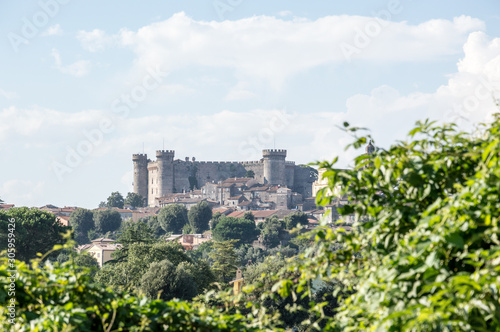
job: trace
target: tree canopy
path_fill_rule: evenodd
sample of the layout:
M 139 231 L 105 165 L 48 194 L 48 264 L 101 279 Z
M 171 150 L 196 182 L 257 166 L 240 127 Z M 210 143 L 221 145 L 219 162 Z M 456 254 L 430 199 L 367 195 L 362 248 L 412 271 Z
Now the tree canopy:
M 184 205 L 177 204 L 171 204 L 162 208 L 159 213 L 157 219 L 163 229 L 167 232 L 175 234 L 180 234 L 185 224 L 188 223 L 188 212 Z
M 195 205 L 196 206 L 191 207 L 188 213 L 188 218 L 192 233 L 197 234 L 201 233 L 209 229 L 209 223 L 212 217 L 212 209 L 206 201 L 202 201 Z
M 212 231 L 213 238 L 217 241 L 226 241 L 236 239 L 238 244 L 249 243 L 253 242 L 257 237 L 259 233 L 255 226 L 255 222 L 243 218 L 225 217 L 221 217 L 215 227 Z
M 129 192 L 126 197 L 123 204 L 132 206 L 133 208 L 140 207 L 144 207 L 146 204 L 145 198 L 138 194 L 137 193 Z
M 79 208 L 71 213 L 69 222 L 72 228 L 73 228 L 75 240 L 80 244 L 85 244 L 90 242 L 88 236 L 89 231 L 95 228 L 93 212 L 87 209 Z
M 12 208 L 7 211 L 0 211 L 0 250 L 4 250 L 8 248 L 8 243 L 14 244 L 16 259 L 27 262 L 31 259 L 36 258 L 37 253 L 46 254 L 55 244 L 62 244 L 66 242 L 63 235 L 70 230 L 70 227 L 64 226 L 58 222 L 55 215 L 51 213 L 33 208 L 19 207 L 21 208 Z M 14 237 L 9 237 L 9 229 L 13 230 Z
M 122 219 L 119 212 L 115 210 L 109 209 L 105 209 L 107 210 L 102 210 L 94 212 L 94 219 L 95 227 L 96 231 L 102 234 L 109 232 L 113 232 L 120 228 L 121 222 L 122 224 Z
M 109 208 L 116 207 L 122 209 L 124 206 L 124 199 L 120 192 L 112 192 L 110 196 L 107 199 L 107 201 L 106 206 Z

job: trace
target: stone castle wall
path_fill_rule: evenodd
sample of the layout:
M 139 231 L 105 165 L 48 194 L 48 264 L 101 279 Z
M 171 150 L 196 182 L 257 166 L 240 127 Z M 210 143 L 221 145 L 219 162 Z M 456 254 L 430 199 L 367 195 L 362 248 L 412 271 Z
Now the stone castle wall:
M 200 188 L 207 183 L 216 183 L 232 177 L 244 177 L 248 171 L 253 171 L 255 180 L 259 182 L 280 185 L 285 185 L 306 197 L 310 197 L 312 184 L 315 178 L 310 178 L 312 167 L 304 168 L 296 166 L 294 162 L 286 161 L 286 150 L 263 150 L 263 157 L 260 161 L 246 162 L 209 162 L 190 160 L 174 160 L 174 151 L 156 151 L 157 161 L 149 161 L 146 155 L 133 155 L 134 169 L 134 191 L 147 199 L 148 205 L 152 206 L 156 205 L 156 198 L 172 193 L 188 192 L 190 190 Z

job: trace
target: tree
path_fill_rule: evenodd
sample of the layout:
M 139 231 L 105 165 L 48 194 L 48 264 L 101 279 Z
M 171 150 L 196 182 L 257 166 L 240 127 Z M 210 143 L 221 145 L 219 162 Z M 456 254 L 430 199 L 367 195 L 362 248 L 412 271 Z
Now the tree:
M 138 194 L 137 193 L 129 192 L 126 197 L 124 203 L 125 205 L 129 205 L 133 207 L 134 208 L 139 207 L 143 207 L 146 205 L 145 198 Z
M 139 219 L 138 222 L 145 222 L 152 231 L 155 238 L 158 238 L 166 234 L 165 230 L 162 227 L 158 220 L 158 218 L 155 214 L 151 216 L 147 216 L 149 217 Z
M 213 249 L 208 256 L 213 260 L 212 269 L 216 277 L 217 277 L 219 281 L 223 283 L 227 283 L 233 279 L 235 275 L 237 268 L 238 257 L 235 251 L 234 245 L 238 240 L 230 240 L 219 242 L 217 241 L 213 243 Z
M 117 242 L 125 246 L 134 243 L 151 243 L 155 242 L 153 230 L 145 222 L 138 220 L 137 222 L 129 221 L 125 221 L 122 225 L 121 233 L 119 237 Z
M 99 269 L 99 266 L 97 261 L 96 258 L 87 253 L 80 253 L 82 254 L 77 254 L 74 259 L 74 263 L 79 267 L 81 267 L 77 270 L 82 271 L 82 267 L 85 267 L 89 270 L 85 271 L 87 272 L 89 277 L 93 278 Z
M 304 226 L 308 225 L 308 219 L 307 214 L 301 211 L 297 211 L 285 217 L 284 218 L 284 223 L 286 230 L 290 230 L 296 227 L 300 224 L 300 225 Z
M 7 211 L 0 211 L 0 250 L 12 249 L 15 248 L 15 258 L 21 261 L 27 262 L 31 259 L 36 258 L 37 253 L 46 254 L 55 244 L 62 244 L 66 242 L 63 235 L 70 230 L 70 227 L 64 226 L 57 221 L 56 216 L 51 213 L 33 208 L 21 207 L 23 208 L 12 208 Z
M 255 174 L 253 170 L 249 170 L 245 173 L 245 177 L 250 178 L 254 178 L 255 176 Z
M 4 202 L 0 197 L 0 204 L 3 204 Z
M 152 262 L 147 271 L 141 278 L 141 290 L 151 298 L 158 298 L 165 300 L 169 300 L 173 298 L 177 298 L 187 300 L 192 299 L 197 293 L 196 285 L 194 279 L 189 270 L 185 266 L 185 262 L 175 266 L 167 259 L 157 262 Z
M 210 221 L 209 225 L 211 230 L 213 230 L 216 226 L 220 218 L 223 216 L 222 213 L 218 212 L 216 212 L 212 215 L 212 219 Z
M 79 208 L 71 213 L 69 222 L 72 228 L 73 228 L 75 240 L 80 244 L 84 244 L 89 243 L 88 232 L 91 230 L 95 229 L 95 225 L 93 217 L 93 212 L 87 209 Z
M 96 231 L 97 231 L 103 234 L 109 232 L 113 232 L 120 228 L 122 220 L 119 212 L 109 209 L 102 210 L 94 212 L 94 220 Z
M 118 192 L 112 192 L 110 196 L 107 199 L 107 204 L 106 204 L 108 208 L 116 207 L 122 209 L 123 209 L 124 205 L 124 199 L 122 195 Z
M 175 234 L 180 234 L 185 224 L 188 223 L 188 214 L 187 210 L 184 205 L 176 204 L 171 204 L 161 209 L 158 215 L 158 221 L 163 229 L 167 232 Z
M 107 207 L 107 203 L 103 201 L 101 201 L 98 206 L 98 208 L 105 208 Z
M 255 218 L 252 212 L 248 211 L 249 212 L 245 212 L 243 216 L 244 219 L 251 221 L 255 223 Z
M 212 235 L 215 240 L 220 242 L 230 240 L 236 240 L 238 244 L 248 243 L 252 243 L 257 238 L 258 234 L 258 230 L 257 230 L 254 222 L 243 218 L 226 217 L 222 217 L 219 221 L 216 226 L 212 231 Z
M 116 290 L 121 289 L 128 289 L 135 292 L 150 290 L 150 295 L 156 297 L 156 293 L 153 292 L 155 285 L 151 283 L 152 278 L 142 279 L 145 274 L 150 270 L 150 265 L 155 262 L 157 263 L 167 259 L 175 268 L 183 262 L 192 264 L 187 266 L 194 281 L 193 287 L 195 287 L 197 294 L 209 287 L 209 285 L 215 278 L 204 262 L 194 261 L 186 255 L 181 245 L 177 243 L 163 242 L 147 243 L 135 242 L 127 245 L 114 253 L 115 261 L 105 264 L 101 270 L 96 274 L 96 281 L 112 288 Z M 148 286 L 142 283 L 147 279 Z
M 199 234 L 209 229 L 209 222 L 212 217 L 212 209 L 206 201 L 203 201 L 196 204 L 195 206 L 191 207 L 188 213 L 188 217 L 189 223 L 194 234 Z
M 282 226 L 280 220 L 275 216 L 272 218 L 267 218 L 265 222 L 263 223 L 261 232 L 260 233 L 261 239 L 263 243 L 266 247 L 271 248 L 278 246 L 280 243 L 280 234 L 282 230 Z

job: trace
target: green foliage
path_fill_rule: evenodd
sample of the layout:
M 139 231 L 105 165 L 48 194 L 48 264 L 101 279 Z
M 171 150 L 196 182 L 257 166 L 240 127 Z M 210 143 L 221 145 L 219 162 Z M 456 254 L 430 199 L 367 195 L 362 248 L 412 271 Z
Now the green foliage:
M 80 272 L 70 260 L 62 264 L 49 262 L 42 266 L 39 260 L 33 260 L 29 266 L 21 262 L 16 262 L 17 276 L 15 283 L 15 317 L 12 325 L 9 319 L 9 309 L 6 304 L 10 299 L 10 274 L 7 260 L 3 254 L 0 260 L 0 303 L 0 328 L 4 331 L 30 331 L 34 332 L 57 331 L 99 331 L 129 331 L 134 332 L 147 331 L 246 331 L 273 330 L 272 322 L 259 312 L 259 319 L 254 321 L 251 314 L 244 316 L 237 309 L 224 307 L 213 307 L 202 302 L 192 302 L 152 300 L 142 297 L 135 297 L 126 292 L 112 291 L 92 282 L 88 275 L 89 270 L 83 268 Z M 75 245 L 70 243 L 64 247 L 70 249 Z
M 216 226 L 218 222 L 223 215 L 219 212 L 216 212 L 212 215 L 212 219 L 211 219 L 209 224 L 211 229 L 213 230 Z
M 115 290 L 128 290 L 138 293 L 142 290 L 154 298 L 156 298 L 158 291 L 163 290 L 162 299 L 170 298 L 184 293 L 173 286 L 178 284 L 168 284 L 167 281 L 156 284 L 151 284 L 154 280 L 158 281 L 159 279 L 150 273 L 147 278 L 145 276 L 151 269 L 152 264 L 168 260 L 168 263 L 164 263 L 161 268 L 156 265 L 156 269 L 166 272 L 173 273 L 171 269 L 167 269 L 164 265 L 173 264 L 173 271 L 183 271 L 188 270 L 192 279 L 192 287 L 196 291 L 194 295 L 198 294 L 206 290 L 215 279 L 214 275 L 207 267 L 205 263 L 193 260 L 184 253 L 182 247 L 178 244 L 160 242 L 152 243 L 147 243 L 139 241 L 125 243 L 122 249 L 114 253 L 115 261 L 106 263 L 96 276 L 96 281 L 108 286 Z M 178 265 L 184 262 L 183 270 L 177 270 Z M 180 280 L 185 280 L 185 276 L 179 276 Z
M 142 207 L 146 206 L 146 202 L 145 198 L 138 194 L 137 193 L 129 192 L 126 197 L 123 204 L 132 206 L 134 208 L 138 207 Z
M 250 221 L 255 222 L 255 218 L 253 214 L 253 213 L 248 211 L 244 213 L 243 218 Z
M 192 227 L 188 222 L 187 224 L 185 224 L 182 230 L 182 234 L 192 234 L 194 233 Z
M 72 228 L 73 228 L 75 240 L 80 244 L 84 244 L 89 243 L 91 239 L 88 238 L 88 231 L 95 229 L 95 225 L 93 217 L 93 212 L 87 209 L 79 208 L 71 213 L 69 222 Z
M 251 170 L 248 170 L 245 174 L 244 178 L 245 177 L 250 178 L 254 178 L 255 176 L 255 172 Z
M 74 264 L 79 267 L 76 271 L 85 271 L 91 279 L 92 278 L 93 278 L 99 269 L 99 265 L 95 257 L 94 257 L 87 253 L 76 254 L 76 256 L 73 252 L 74 258 Z
M 189 223 L 194 234 L 199 234 L 209 229 L 209 222 L 212 217 L 212 209 L 206 201 L 202 201 L 195 205 L 196 206 L 191 207 L 188 213 L 188 217 Z
M 94 212 L 94 219 L 95 227 L 96 231 L 103 234 L 109 232 L 113 232 L 120 228 L 122 220 L 120 215 L 117 211 L 110 209 L 105 209 L 107 210 L 102 210 Z
M 188 214 L 187 210 L 183 205 L 177 204 L 171 204 L 162 208 L 159 213 L 157 219 L 164 231 L 174 234 L 180 234 L 185 224 L 188 223 Z
M 236 244 L 251 243 L 257 238 L 259 232 L 257 230 L 254 222 L 243 218 L 225 217 L 221 217 L 215 228 L 212 231 L 213 239 L 220 242 L 231 240 L 237 240 Z
M 117 242 L 125 246 L 134 243 L 151 243 L 155 242 L 154 234 L 152 229 L 146 223 L 139 221 L 135 222 L 131 221 L 126 221 L 121 225 L 121 233 L 119 237 Z
M 15 248 L 16 259 L 27 262 L 31 259 L 36 258 L 37 253 L 44 253 L 50 250 L 55 244 L 61 244 L 65 242 L 63 235 L 71 229 L 62 225 L 57 221 L 56 216 L 48 212 L 39 210 L 34 208 L 30 209 L 25 207 L 19 208 L 12 208 L 7 211 L 0 211 L 0 250 L 3 250 Z M 14 233 L 8 231 L 13 228 Z M 9 220 L 15 220 L 11 224 Z M 8 234 L 14 234 L 13 236 Z
M 267 218 L 265 222 L 261 223 L 262 224 L 258 226 L 261 228 L 260 235 L 262 241 L 265 246 L 269 248 L 275 247 L 280 244 L 280 233 L 282 230 L 282 224 L 276 216 L 275 218 Z
M 308 225 L 308 219 L 307 214 L 303 213 L 305 212 L 298 211 L 284 217 L 283 221 L 284 225 L 287 230 L 291 230 L 299 225 L 304 226 Z
M 192 250 L 186 252 L 189 257 L 196 261 L 204 260 L 208 261 L 209 259 L 209 254 L 213 249 L 213 241 L 208 241 L 201 243 L 196 249 Z
M 124 205 L 124 199 L 122 195 L 118 192 L 112 192 L 110 196 L 107 199 L 106 207 L 110 208 L 115 207 L 122 209 L 123 209 Z
M 151 230 L 153 234 L 153 236 L 157 239 L 166 234 L 165 230 L 161 227 L 161 225 L 158 220 L 158 216 L 154 215 L 139 219 L 138 222 L 146 223 Z
M 309 314 L 306 310 L 290 310 L 292 305 L 295 308 L 307 308 L 310 301 L 309 296 L 303 291 L 296 294 L 288 294 L 284 296 L 280 296 L 272 291 L 278 277 L 287 278 L 297 277 L 297 273 L 291 274 L 286 271 L 287 263 L 283 257 L 279 256 L 269 256 L 261 263 L 249 265 L 246 269 L 244 275 L 246 287 L 244 288 L 245 292 L 245 299 L 253 301 L 254 306 L 256 304 L 265 308 L 270 312 L 279 313 L 282 327 L 289 328 L 299 326 L 301 322 L 308 318 Z
M 194 278 L 184 264 L 190 264 L 185 262 L 175 266 L 167 259 L 157 262 L 150 263 L 148 270 L 141 278 L 141 290 L 151 298 L 158 298 L 166 300 L 174 298 L 185 299 L 190 299 L 197 295 L 196 285 L 194 282 Z
M 237 270 L 238 257 L 235 251 L 234 245 L 238 240 L 227 240 L 229 241 L 217 242 L 213 242 L 213 251 L 208 254 L 213 261 L 212 268 L 216 277 L 223 283 L 227 283 L 234 279 L 236 270 Z
M 278 291 L 286 293 L 292 290 L 307 289 L 311 281 L 320 278 L 328 281 L 337 280 L 346 285 L 346 293 L 353 293 L 343 301 L 334 319 L 330 317 L 325 329 L 349 331 L 500 331 L 500 295 L 498 291 L 500 276 L 500 249 L 498 217 L 498 200 L 500 189 L 500 120 L 497 115 L 494 122 L 473 136 L 456 131 L 453 125 L 437 126 L 431 122 L 419 123 L 410 133 L 411 142 L 398 142 L 387 150 L 380 149 L 371 155 L 363 155 L 356 159 L 354 170 L 337 170 L 331 162 L 320 163 L 329 186 L 317 196 L 320 203 L 327 204 L 333 199 L 326 194 L 338 186 L 341 194 L 347 194 L 351 203 L 339 210 L 341 216 L 354 213 L 358 222 L 353 233 L 325 228 L 317 228 L 315 245 L 307 250 L 297 261 L 294 269 L 301 272 L 301 277 L 295 285 L 283 280 Z M 354 147 L 360 147 L 368 142 L 369 137 L 355 137 Z M 322 318 L 320 304 L 314 304 L 312 309 Z M 356 133 L 357 129 L 346 127 L 349 132 Z

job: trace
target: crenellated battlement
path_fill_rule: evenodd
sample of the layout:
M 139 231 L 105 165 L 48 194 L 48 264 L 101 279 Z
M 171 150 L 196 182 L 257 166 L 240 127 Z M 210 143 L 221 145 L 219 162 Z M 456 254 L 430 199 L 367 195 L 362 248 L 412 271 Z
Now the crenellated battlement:
M 295 166 L 295 162 L 293 161 L 285 161 L 285 165 L 288 166 Z
M 159 158 L 168 158 L 173 159 L 175 155 L 175 151 L 173 150 L 157 150 L 156 153 L 156 157 Z
M 262 152 L 264 157 L 270 157 L 274 156 L 279 157 L 286 157 L 287 151 L 288 150 L 280 149 L 264 149 Z
M 146 161 L 147 163 L 147 154 L 133 154 L 132 159 L 134 161 Z

